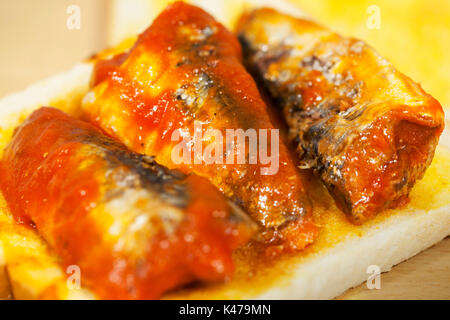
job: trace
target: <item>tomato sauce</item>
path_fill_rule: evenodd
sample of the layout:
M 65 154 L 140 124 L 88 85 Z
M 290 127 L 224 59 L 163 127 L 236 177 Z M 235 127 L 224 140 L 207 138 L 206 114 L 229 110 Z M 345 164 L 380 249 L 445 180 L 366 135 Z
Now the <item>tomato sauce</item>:
M 52 108 L 41 108 L 30 116 L 16 131 L 4 154 L 1 173 L 1 188 L 10 209 L 17 221 L 33 225 L 59 256 L 64 266 L 77 265 L 81 272 L 81 285 L 92 290 L 99 297 L 105 299 L 154 299 L 169 290 L 196 280 L 219 281 L 229 278 L 235 272 L 231 254 L 234 249 L 246 242 L 254 231 L 253 225 L 243 217 L 235 215 L 222 195 L 204 178 L 173 173 L 142 156 L 130 152 L 119 143 L 103 135 L 101 131 L 87 123 L 71 118 L 62 112 Z M 144 218 L 146 223 L 137 223 Z M 128 199 L 138 197 L 134 202 Z
M 204 151 L 212 142 L 204 135 L 198 139 L 194 135 L 196 121 L 202 125 L 202 133 L 209 129 L 218 130 L 225 138 L 227 129 L 238 130 L 276 130 L 271 117 L 254 81 L 242 64 L 241 48 L 238 39 L 207 13 L 199 8 L 177 1 L 158 16 L 150 27 L 141 34 L 133 48 L 125 54 L 126 59 L 114 58 L 109 62 L 98 62 L 94 76 L 93 86 L 83 104 L 84 117 L 137 152 L 155 156 L 157 161 L 166 166 L 197 174 L 210 180 L 217 188 L 251 215 L 264 229 L 262 240 L 270 242 L 275 248 L 269 252 L 300 250 L 312 242 L 319 232 L 311 217 L 311 206 L 305 191 L 302 173 L 298 171 L 288 148 L 280 141 L 278 150 L 274 150 L 274 160 L 279 163 L 278 171 L 268 175 L 261 174 L 262 169 L 267 166 L 262 161 L 239 163 L 206 163 L 204 153 L 191 155 L 197 150 L 191 148 L 194 143 L 200 143 Z M 178 163 L 173 160 L 171 153 L 180 141 L 172 141 L 172 134 L 179 129 L 189 133 L 191 140 L 188 147 L 191 154 L 189 163 Z M 244 150 L 246 159 L 250 158 L 248 146 L 235 141 L 235 150 Z M 225 141 L 219 151 L 225 160 L 227 150 L 223 147 L 231 141 Z M 267 149 L 272 150 L 269 131 Z M 258 139 L 256 150 L 263 149 Z M 109 69 L 110 64 L 116 67 Z

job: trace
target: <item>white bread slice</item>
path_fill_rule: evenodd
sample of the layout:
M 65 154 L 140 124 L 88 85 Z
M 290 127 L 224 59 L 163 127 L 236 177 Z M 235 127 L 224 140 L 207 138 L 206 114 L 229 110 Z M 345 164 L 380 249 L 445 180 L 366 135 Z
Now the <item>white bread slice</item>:
M 237 270 L 235 278 L 228 283 L 205 286 L 170 293 L 166 298 L 224 298 L 323 299 L 332 298 L 368 279 L 366 271 L 369 265 L 377 265 L 384 271 L 433 245 L 450 234 L 450 151 L 444 145 L 450 146 L 450 136 L 446 130 L 437 149 L 435 158 L 424 179 L 418 182 L 412 191 L 410 204 L 400 210 L 389 210 L 363 226 L 354 226 L 347 222 L 344 216 L 337 210 L 329 196 L 324 202 L 315 199 L 315 216 L 323 228 L 317 242 L 296 256 L 282 259 L 274 263 L 265 263 L 257 270 L 252 270 L 253 276 L 249 276 L 249 268 L 237 254 Z M 66 284 L 67 275 L 58 264 L 58 260 L 45 243 L 34 231 L 14 223 L 3 200 L 0 198 L 0 235 L 13 295 L 17 299 L 37 298 L 51 290 L 60 298 L 94 298 L 87 290 L 73 291 L 68 290 Z M 40 82 L 19 93 L 8 96 L 0 101 L 0 151 L 4 148 L 16 126 L 33 110 L 42 105 L 53 105 L 75 115 L 78 103 L 88 87 L 91 65 L 85 62 L 76 66 L 67 72 Z M 324 198 L 319 191 L 318 197 Z
M 384 271 L 433 245 L 450 234 L 450 150 L 450 136 L 446 129 L 435 157 L 423 180 L 419 181 L 412 191 L 410 204 L 399 210 L 388 210 L 363 226 L 351 225 L 320 186 L 316 186 L 317 193 L 313 195 L 315 207 L 314 214 L 322 229 L 317 241 L 303 252 L 291 257 L 285 257 L 276 261 L 257 263 L 255 267 L 249 266 L 246 252 L 236 254 L 237 269 L 235 277 L 227 283 L 201 286 L 169 293 L 166 298 L 217 298 L 306 299 L 326 299 L 334 297 L 368 279 L 367 269 L 368 265 L 377 265 Z M 14 297 L 18 299 L 37 298 L 50 294 L 60 299 L 89 299 L 95 297 L 87 290 L 69 290 L 66 284 L 67 275 L 58 263 L 58 259 L 36 232 L 14 222 L 2 197 L 0 197 L 0 242 L 4 256 L 4 264 L 0 263 L 0 269 L 6 265 L 9 282 Z M 0 100 L 0 156 L 11 136 L 14 128 L 32 111 L 42 105 L 52 105 L 74 115 L 82 97 L 87 90 L 92 67 L 91 63 L 82 63 L 68 71 L 32 85 L 22 92 L 10 95 Z M 0 288 L 7 282 L 0 270 Z

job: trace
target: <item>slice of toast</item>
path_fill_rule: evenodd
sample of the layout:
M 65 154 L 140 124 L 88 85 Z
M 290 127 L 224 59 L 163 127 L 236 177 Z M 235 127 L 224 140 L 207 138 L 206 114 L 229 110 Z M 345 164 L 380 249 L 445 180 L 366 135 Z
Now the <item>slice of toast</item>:
M 314 179 L 310 187 L 315 219 L 321 226 L 320 236 L 315 243 L 302 252 L 291 256 L 285 256 L 275 261 L 263 259 L 249 249 L 238 250 L 235 255 L 237 269 L 234 278 L 230 282 L 192 286 L 169 293 L 165 298 L 188 299 L 228 299 L 251 298 L 274 299 L 322 299 L 333 298 L 346 290 L 367 280 L 377 267 L 383 272 L 438 242 L 450 234 L 450 135 L 447 128 L 441 138 L 433 162 L 423 178 L 412 190 L 410 203 L 399 209 L 386 211 L 362 226 L 355 226 L 348 222 L 342 212 L 338 210 L 322 185 Z M 70 272 L 61 268 L 55 255 L 36 231 L 15 223 L 8 210 L 5 201 L 0 194 L 0 298 L 33 299 L 41 298 L 76 299 L 88 299 L 95 298 L 89 290 L 70 287 Z M 21 92 L 10 95 L 0 100 L 0 157 L 15 128 L 34 110 L 43 105 L 56 107 L 76 116 L 81 99 L 87 91 L 92 67 L 90 61 L 77 65 L 68 71 L 37 83 Z M 108 50 L 99 56 L 110 55 L 125 48 L 119 45 L 119 49 Z M 129 40 L 125 47 L 133 44 Z
M 272 261 L 258 257 L 250 251 L 242 250 L 235 253 L 237 268 L 235 277 L 227 283 L 203 285 L 178 290 L 169 294 L 165 298 L 226 298 L 315 299 L 332 298 L 368 279 L 368 267 L 373 265 L 379 267 L 382 272 L 387 271 L 394 265 L 411 257 L 436 243 L 450 234 L 450 136 L 447 129 L 443 135 L 432 164 L 421 181 L 412 190 L 410 203 L 400 209 L 388 210 L 362 226 L 355 226 L 348 222 L 343 213 L 336 208 L 331 198 L 319 183 L 313 183 L 310 187 L 316 221 L 320 224 L 321 230 L 318 240 L 301 253 Z M 67 283 L 70 273 L 66 273 L 58 264 L 58 258 L 34 230 L 15 223 L 8 210 L 4 198 L 0 198 L 0 237 L 4 259 L 0 261 L 0 289 L 10 286 L 14 298 L 19 299 L 48 297 L 65 299 L 70 298 L 94 298 L 87 289 L 71 290 Z M 87 90 L 92 64 L 83 63 L 64 73 L 38 83 L 21 92 L 6 97 L 0 101 L 0 150 L 4 149 L 10 138 L 15 127 L 32 111 L 42 105 L 51 105 L 75 115 L 82 96 Z M 9 280 L 5 280 L 5 266 Z

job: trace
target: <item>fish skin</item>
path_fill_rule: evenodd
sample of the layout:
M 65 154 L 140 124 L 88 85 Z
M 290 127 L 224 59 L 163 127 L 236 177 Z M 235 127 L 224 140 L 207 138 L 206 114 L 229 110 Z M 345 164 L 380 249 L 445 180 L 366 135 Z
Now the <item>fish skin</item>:
M 34 112 L 17 128 L 11 141 L 5 150 L 2 162 L 2 190 L 13 215 L 19 221 L 35 228 L 62 260 L 62 265 L 77 265 L 80 269 L 82 284 L 104 299 L 158 299 L 164 292 L 195 280 L 208 281 L 224 280 L 233 275 L 232 251 L 247 242 L 255 231 L 254 223 L 240 213 L 236 213 L 219 191 L 204 178 L 169 169 L 156 163 L 152 157 L 134 153 L 90 124 L 70 117 L 57 109 L 44 107 Z
M 180 2 L 176 2 L 163 11 L 149 28 L 140 35 L 135 45 L 128 53 L 119 55 L 111 60 L 98 62 L 92 78 L 93 89 L 86 95 L 83 103 L 84 117 L 124 143 L 131 149 L 137 152 L 156 155 L 156 160 L 167 167 L 180 169 L 184 172 L 193 172 L 208 179 L 229 198 L 244 209 L 261 227 L 261 241 L 275 248 L 272 252 L 278 251 L 301 250 L 317 237 L 318 229 L 313 221 L 311 204 L 305 189 L 304 177 L 294 164 L 294 158 L 284 143 L 279 140 L 279 171 L 272 175 L 263 175 L 260 170 L 266 166 L 259 162 L 255 164 L 176 164 L 170 156 L 175 144 L 169 139 L 176 129 L 186 129 L 193 137 L 195 120 L 203 124 L 204 129 L 217 129 L 226 137 L 226 129 L 256 129 L 275 130 L 271 117 L 254 81 L 242 64 L 241 48 L 235 36 L 202 9 Z M 208 145 L 207 138 L 203 137 L 203 146 Z M 249 149 L 245 148 L 245 157 L 249 158 Z M 268 150 L 272 146 L 269 139 Z M 258 149 L 262 146 L 258 140 Z
M 312 168 L 321 178 L 341 209 L 346 213 L 352 222 L 359 224 L 385 209 L 406 203 L 409 192 L 417 180 L 422 178 L 434 155 L 435 149 L 444 126 L 444 115 L 442 106 L 416 83 L 396 70 L 392 65 L 361 40 L 343 37 L 312 21 L 293 17 L 268 8 L 260 8 L 244 14 L 237 25 L 237 33 L 243 47 L 245 63 L 271 97 L 274 105 L 280 108 L 290 129 L 290 139 L 296 144 L 300 167 Z

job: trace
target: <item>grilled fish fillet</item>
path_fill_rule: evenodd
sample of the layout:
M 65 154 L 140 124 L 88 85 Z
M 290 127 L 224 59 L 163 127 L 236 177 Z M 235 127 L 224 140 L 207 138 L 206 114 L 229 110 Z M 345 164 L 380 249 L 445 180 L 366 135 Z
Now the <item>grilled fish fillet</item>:
M 166 291 L 195 280 L 214 281 L 228 279 L 233 273 L 232 251 L 248 240 L 254 230 L 252 221 L 234 212 L 222 194 L 204 178 L 170 170 L 157 164 L 152 158 L 128 151 L 123 145 L 104 135 L 101 131 L 89 124 L 70 117 L 61 111 L 51 108 L 41 108 L 36 111 L 16 130 L 12 140 L 6 148 L 2 162 L 2 190 L 13 215 L 19 221 L 36 229 L 60 257 L 63 265 L 79 268 L 82 284 L 103 299 L 146 299 L 157 298 Z M 43 297 L 52 298 L 52 292 L 45 292 Z
M 312 221 L 310 202 L 305 192 L 303 180 L 288 149 L 276 136 L 278 132 L 274 125 L 254 81 L 242 65 L 241 48 L 237 39 L 211 16 L 199 8 L 178 1 L 165 9 L 139 38 L 130 51 L 117 55 L 112 59 L 98 62 L 92 80 L 92 89 L 86 96 L 83 102 L 84 117 L 123 142 L 134 151 L 155 156 L 157 161 L 171 168 L 178 168 L 185 172 L 192 172 L 207 178 L 225 194 L 249 213 L 262 227 L 261 240 L 269 245 L 268 254 L 274 254 L 281 251 L 301 250 L 317 236 L 317 228 Z M 244 134 L 252 131 L 258 139 L 253 151 L 259 151 L 258 157 L 246 143 L 248 137 L 224 142 L 204 133 L 210 129 L 225 138 L 229 129 L 240 130 Z M 185 144 L 191 153 L 188 161 L 180 162 L 174 160 L 173 153 L 179 141 L 173 139 L 174 132 L 187 131 L 183 134 L 194 138 Z M 213 146 L 215 156 L 223 160 L 207 163 L 204 152 L 196 152 L 196 141 L 205 150 Z M 273 159 L 279 165 L 273 173 L 267 171 L 269 164 L 261 162 L 261 152 L 272 153 Z M 202 137 L 196 138 L 195 123 L 202 125 Z M 260 131 L 264 131 L 267 139 L 262 142 Z M 237 161 L 244 158 L 243 163 Z
M 280 108 L 290 129 L 290 138 L 296 144 L 301 166 L 314 169 L 320 176 L 341 209 L 345 211 L 354 223 L 362 223 L 381 210 L 400 205 L 405 202 L 410 191 L 417 180 L 422 178 L 433 157 L 439 137 L 444 127 L 444 115 L 441 105 L 415 82 L 398 71 L 364 42 L 353 38 L 345 38 L 309 20 L 294 18 L 271 9 L 261 8 L 244 15 L 238 23 L 237 32 L 244 49 L 245 63 Z

